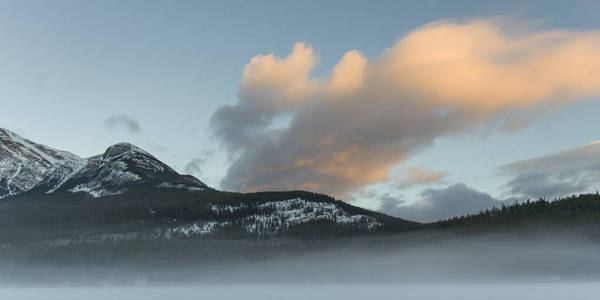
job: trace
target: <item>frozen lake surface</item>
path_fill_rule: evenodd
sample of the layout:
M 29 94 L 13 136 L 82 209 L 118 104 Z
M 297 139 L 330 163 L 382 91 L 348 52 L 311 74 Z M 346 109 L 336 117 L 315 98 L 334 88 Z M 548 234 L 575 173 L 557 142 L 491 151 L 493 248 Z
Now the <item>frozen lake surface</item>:
M 54 288 L 0 288 L 0 299 L 23 300 L 43 299 L 48 300 L 77 300 L 81 299 L 96 300 L 158 300 L 162 299 L 173 300 L 199 299 L 226 300 L 234 299 L 257 300 L 345 299 L 349 300 L 360 299 L 416 299 L 421 300 L 444 299 L 476 300 L 511 299 L 544 300 L 554 299 L 587 300 L 597 299 L 600 294 L 600 283 L 557 283 L 507 284 L 422 284 L 400 285 L 259 285 L 246 286 L 240 285 L 235 286 L 135 287 Z

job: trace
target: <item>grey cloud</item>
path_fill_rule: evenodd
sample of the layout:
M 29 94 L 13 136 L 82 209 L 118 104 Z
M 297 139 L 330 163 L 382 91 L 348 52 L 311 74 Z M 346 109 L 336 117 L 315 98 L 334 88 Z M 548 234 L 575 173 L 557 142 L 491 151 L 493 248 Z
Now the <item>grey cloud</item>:
M 224 114 L 225 109 L 214 115 L 211 123 L 213 129 L 230 148 L 240 151 L 239 157 L 233 162 L 221 184 L 224 188 L 246 191 L 265 189 L 291 189 L 300 188 L 340 195 L 359 188 L 369 183 L 386 180 L 391 167 L 411 154 L 430 146 L 437 136 L 461 131 L 477 118 L 470 118 L 458 111 L 450 112 L 442 116 L 420 105 L 426 101 L 397 101 L 387 98 L 373 98 L 364 94 L 345 99 L 342 103 L 318 102 L 297 111 L 288 128 L 281 130 L 273 130 L 266 127 L 255 127 L 253 122 L 246 127 L 235 114 Z
M 202 165 L 204 165 L 205 161 L 205 160 L 201 158 L 196 158 L 198 159 L 194 159 L 187 163 L 185 167 L 184 168 L 184 172 L 187 174 L 198 176 L 202 174 Z
M 228 105 L 218 108 L 210 119 L 210 127 L 213 131 L 214 135 L 222 141 L 231 152 L 249 145 L 253 144 L 262 137 L 264 128 L 268 126 L 272 119 L 269 114 L 265 116 L 258 107 L 254 108 L 241 103 L 235 106 Z
M 441 189 L 426 189 L 421 194 L 421 199 L 414 203 L 408 204 L 403 200 L 388 196 L 381 197 L 382 202 L 379 208 L 381 212 L 405 219 L 410 220 L 426 222 L 434 221 L 469 214 L 474 214 L 486 209 L 501 205 L 503 202 L 499 201 L 486 193 L 480 192 L 465 185 L 460 183 Z
M 509 193 L 518 196 L 533 198 L 543 197 L 548 198 L 560 197 L 575 193 L 587 192 L 600 186 L 600 144 L 591 144 L 557 153 L 536 158 L 519 161 L 500 167 L 503 171 L 514 176 L 506 185 Z
M 531 121 L 521 118 L 511 117 L 507 117 L 502 124 L 502 129 L 506 131 L 511 132 L 517 131 L 521 129 L 530 125 Z
M 206 162 L 206 160 L 214 155 L 214 151 L 212 150 L 204 149 L 206 150 L 201 151 L 201 157 L 199 157 L 195 158 L 188 162 L 184 168 L 184 172 L 191 175 L 200 176 L 204 173 L 202 171 L 202 167 Z
M 124 114 L 116 114 L 118 115 L 113 115 L 108 118 L 104 121 L 104 125 L 110 129 L 119 129 L 128 131 L 128 132 L 137 134 L 142 132 L 142 129 L 140 125 L 136 120 L 129 116 Z

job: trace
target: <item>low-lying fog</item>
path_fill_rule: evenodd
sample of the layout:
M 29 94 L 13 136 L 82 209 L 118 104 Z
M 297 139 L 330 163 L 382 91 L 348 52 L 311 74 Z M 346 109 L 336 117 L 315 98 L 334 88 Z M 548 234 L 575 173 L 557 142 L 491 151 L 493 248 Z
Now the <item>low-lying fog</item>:
M 222 300 L 242 299 L 247 300 L 275 300 L 336 299 L 352 300 L 377 299 L 404 299 L 425 300 L 442 299 L 479 300 L 483 299 L 490 300 L 523 299 L 532 300 L 588 300 L 597 299 L 600 294 L 600 285 L 593 283 L 543 283 L 517 284 L 503 283 L 501 284 L 473 284 L 371 285 L 303 285 L 204 286 L 198 287 L 185 286 L 161 287 L 132 287 L 60 288 L 48 288 L 0 289 L 0 298 L 14 300 L 30 300 L 34 299 L 55 300 L 160 300 L 164 299 L 175 300 L 199 299 Z
M 68 247 L 23 254 L 21 250 L 0 250 L 0 299 L 216 299 L 361 299 L 377 297 L 388 299 L 401 296 L 405 299 L 482 299 L 482 294 L 487 299 L 594 299 L 600 294 L 600 243 L 594 239 L 582 239 L 570 233 L 540 237 L 536 235 L 516 238 L 505 235 L 493 235 L 464 238 L 430 235 L 426 239 L 421 236 L 386 237 L 322 242 L 278 242 L 184 241 L 163 249 L 152 244 L 133 247 L 126 245 L 95 246 L 94 251 L 84 247 Z

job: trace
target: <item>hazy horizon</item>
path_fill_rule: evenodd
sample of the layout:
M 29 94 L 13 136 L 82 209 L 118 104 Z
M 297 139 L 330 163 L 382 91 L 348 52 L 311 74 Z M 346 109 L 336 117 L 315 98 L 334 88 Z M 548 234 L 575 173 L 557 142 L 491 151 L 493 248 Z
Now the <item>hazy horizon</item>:
M 513 0 L 501 1 L 381 0 L 236 0 L 220 1 L 198 0 L 0 0 L 0 299 L 128 299 L 389 299 L 595 299 L 600 291 L 600 125 L 600 0 Z

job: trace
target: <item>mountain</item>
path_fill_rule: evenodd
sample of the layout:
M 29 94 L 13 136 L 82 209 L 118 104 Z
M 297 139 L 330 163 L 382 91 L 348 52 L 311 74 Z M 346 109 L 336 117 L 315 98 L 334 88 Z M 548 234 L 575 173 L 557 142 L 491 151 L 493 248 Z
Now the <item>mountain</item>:
M 359 208 L 325 195 L 299 191 L 253 193 L 249 194 L 225 192 L 211 188 L 192 176 L 180 174 L 147 152 L 131 144 L 121 143 L 108 147 L 104 153 L 88 158 L 82 158 L 70 153 L 53 149 L 27 140 L 7 130 L 2 130 L 1 140 L 4 151 L 0 153 L 4 198 L 0 200 L 0 247 L 21 244 L 35 245 L 90 244 L 112 241 L 191 239 L 220 238 L 247 239 L 278 237 L 311 238 L 350 236 L 395 232 L 416 228 L 419 224 Z
M 130 187 L 149 180 L 161 178 L 182 184 L 189 189 L 208 189 L 206 185 L 192 176 L 183 176 L 145 151 L 128 143 L 119 143 L 108 148 L 103 154 L 83 159 L 69 152 L 54 149 L 31 141 L 5 129 L 0 129 L 0 199 L 32 190 L 37 192 L 50 194 L 55 192 L 68 191 L 72 193 L 83 192 L 93 197 L 99 197 L 123 193 Z M 165 181 L 165 185 L 171 184 Z
M 65 151 L 56 150 L 46 146 L 35 143 L 5 129 L 0 128 L 0 199 L 21 193 L 29 190 L 48 177 L 49 173 L 53 173 L 56 178 L 65 176 L 84 164 L 84 160 L 73 154 Z
M 198 190 L 209 189 L 206 185 L 192 176 L 183 176 L 145 151 L 129 143 L 120 143 L 110 147 L 102 154 L 86 159 L 84 163 L 70 173 L 62 172 L 60 166 L 49 173 L 48 177 L 38 184 L 34 189 L 51 193 L 65 191 L 76 193 L 81 192 L 86 193 L 95 198 L 124 193 L 130 188 L 144 182 L 155 180 L 164 180 L 161 184 L 166 187 L 170 185 L 178 185 L 189 190 Z

